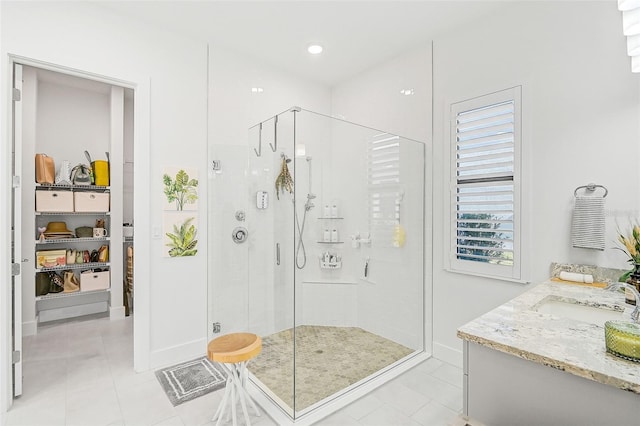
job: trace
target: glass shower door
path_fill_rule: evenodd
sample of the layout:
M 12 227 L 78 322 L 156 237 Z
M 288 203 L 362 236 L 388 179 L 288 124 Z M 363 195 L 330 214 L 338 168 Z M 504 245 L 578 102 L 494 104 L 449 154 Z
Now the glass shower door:
M 251 234 L 249 249 L 248 309 L 249 329 L 263 338 L 263 349 L 258 358 L 249 364 L 249 369 L 263 391 L 286 412 L 293 418 L 294 396 L 294 271 L 293 180 L 295 164 L 291 160 L 293 156 L 293 113 L 285 112 L 253 127 L 249 130 L 248 174 L 250 203 L 247 213 L 247 221 Z

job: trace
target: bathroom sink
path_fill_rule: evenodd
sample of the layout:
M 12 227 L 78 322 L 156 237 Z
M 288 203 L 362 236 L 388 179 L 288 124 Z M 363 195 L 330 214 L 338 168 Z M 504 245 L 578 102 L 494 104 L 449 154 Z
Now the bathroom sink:
M 571 319 L 594 324 L 603 325 L 606 321 L 615 320 L 619 320 L 623 318 L 623 311 L 614 310 L 609 307 L 588 305 L 582 304 L 578 301 L 572 301 L 560 300 L 553 298 L 545 298 L 533 308 L 538 312 Z

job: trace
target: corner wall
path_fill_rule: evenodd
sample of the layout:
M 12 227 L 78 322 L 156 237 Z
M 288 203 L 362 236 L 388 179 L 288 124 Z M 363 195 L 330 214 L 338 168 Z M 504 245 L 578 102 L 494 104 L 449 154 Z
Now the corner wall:
M 624 256 L 611 248 L 615 246 L 616 221 L 623 226 L 639 216 L 638 169 L 640 143 L 638 123 L 640 108 L 638 76 L 631 73 L 621 26 L 621 17 L 614 2 L 581 2 L 578 9 L 573 2 L 518 2 L 504 7 L 485 20 L 467 26 L 434 40 L 434 218 L 434 355 L 461 366 L 462 343 L 455 335 L 458 327 L 529 289 L 526 285 L 446 272 L 446 254 L 442 250 L 448 227 L 441 206 L 449 202 L 448 179 L 443 168 L 444 150 L 449 149 L 449 141 L 444 140 L 446 114 L 451 103 L 518 85 L 523 85 L 522 104 L 525 214 L 530 220 L 531 233 L 522 237 L 526 247 L 524 253 L 530 267 L 529 279 L 535 284 L 547 279 L 551 262 L 594 264 L 605 267 L 626 268 Z M 607 249 L 603 252 L 572 248 L 570 238 L 571 218 L 575 188 L 591 182 L 603 185 L 610 191 L 606 200 Z

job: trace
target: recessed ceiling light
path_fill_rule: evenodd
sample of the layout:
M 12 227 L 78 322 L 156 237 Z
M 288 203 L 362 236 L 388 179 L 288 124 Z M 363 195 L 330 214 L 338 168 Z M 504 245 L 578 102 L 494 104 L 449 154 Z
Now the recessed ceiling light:
M 402 89 L 401 88 L 400 93 L 407 96 L 415 94 L 414 93 L 414 89 Z
M 252 93 L 261 93 L 263 92 L 263 88 L 261 87 L 252 87 L 251 90 Z
M 321 45 L 315 44 L 313 44 L 308 46 L 308 52 L 315 55 L 319 54 L 323 51 L 323 47 Z

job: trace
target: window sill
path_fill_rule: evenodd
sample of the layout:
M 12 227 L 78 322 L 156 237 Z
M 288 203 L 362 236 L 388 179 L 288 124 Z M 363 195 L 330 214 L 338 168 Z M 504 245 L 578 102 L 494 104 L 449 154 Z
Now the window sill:
M 475 272 L 456 270 L 448 268 L 444 268 L 445 271 L 450 273 L 466 275 L 489 279 L 497 280 L 501 281 L 505 281 L 518 284 L 526 285 L 531 284 L 530 280 L 511 278 L 513 277 L 508 277 L 493 275 L 483 274 Z

